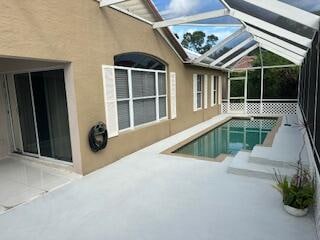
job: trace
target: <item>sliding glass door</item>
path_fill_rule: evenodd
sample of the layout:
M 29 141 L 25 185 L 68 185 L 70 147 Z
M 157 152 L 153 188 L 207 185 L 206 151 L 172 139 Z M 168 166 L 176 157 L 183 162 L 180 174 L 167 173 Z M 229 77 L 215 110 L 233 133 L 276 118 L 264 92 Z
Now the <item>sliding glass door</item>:
M 18 74 L 14 76 L 14 79 L 16 94 L 18 109 L 20 126 L 22 139 L 23 148 L 23 152 L 26 153 L 38 155 L 38 148 L 36 128 L 34 115 L 34 111 L 32 95 L 30 86 L 29 73 L 24 73 L 22 74 Z
M 36 119 L 39 135 L 40 155 L 43 156 L 71 162 L 71 147 L 69 131 L 67 103 L 66 97 L 64 75 L 64 70 L 54 70 L 56 71 L 37 72 L 31 73 L 32 85 L 34 96 L 36 115 Z
M 15 74 L 14 78 L 16 101 L 18 109 L 19 124 L 21 134 L 23 149 L 22 153 L 35 155 L 65 161 L 72 162 L 71 146 L 69 130 L 69 125 L 67 104 L 64 75 L 64 70 L 51 70 L 38 72 Z

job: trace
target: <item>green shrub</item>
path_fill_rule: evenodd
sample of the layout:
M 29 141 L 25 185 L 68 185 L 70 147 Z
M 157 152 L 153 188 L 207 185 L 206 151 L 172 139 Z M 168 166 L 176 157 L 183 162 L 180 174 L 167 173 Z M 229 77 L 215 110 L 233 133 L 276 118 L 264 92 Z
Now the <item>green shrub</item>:
M 283 199 L 283 204 L 299 209 L 304 209 L 310 206 L 314 203 L 314 199 L 315 189 L 314 178 L 310 174 L 308 170 L 304 169 L 300 162 L 297 167 L 297 171 L 290 181 L 287 176 L 283 178 L 280 173 L 276 171 L 275 174 L 276 183 L 275 187 L 282 193 Z

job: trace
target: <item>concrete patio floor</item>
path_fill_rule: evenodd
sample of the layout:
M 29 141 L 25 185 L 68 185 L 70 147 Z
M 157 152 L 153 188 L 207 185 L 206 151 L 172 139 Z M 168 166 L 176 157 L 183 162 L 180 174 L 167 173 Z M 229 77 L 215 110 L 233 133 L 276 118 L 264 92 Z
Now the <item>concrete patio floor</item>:
M 152 239 L 239 240 L 268 240 L 272 239 L 299 240 L 317 240 L 314 222 L 312 214 L 302 218 L 296 218 L 289 215 L 282 210 L 281 195 L 272 187 L 273 181 L 228 174 L 226 170 L 230 160 L 218 163 L 158 154 L 163 150 L 198 131 L 226 117 L 221 116 L 203 123 L 124 158 L 117 162 L 52 192 L 29 203 L 19 206 L 12 210 L 0 215 L 0 240 L 15 239 L 33 240 L 56 239 L 88 239 L 101 240 L 110 239 L 115 240 Z

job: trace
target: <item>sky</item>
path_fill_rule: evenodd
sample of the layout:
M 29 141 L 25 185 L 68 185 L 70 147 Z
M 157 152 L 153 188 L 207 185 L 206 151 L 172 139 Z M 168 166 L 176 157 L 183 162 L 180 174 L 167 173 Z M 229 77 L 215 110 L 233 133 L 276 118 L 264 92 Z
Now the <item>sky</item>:
M 166 19 L 174 18 L 182 16 L 192 15 L 204 12 L 216 10 L 224 8 L 223 4 L 218 0 L 152 0 L 163 18 Z M 171 31 L 178 34 L 181 43 L 184 34 L 188 32 L 192 33 L 200 30 L 204 32 L 207 36 L 213 34 L 219 38 L 218 42 L 224 39 L 228 36 L 240 28 L 236 27 L 208 27 L 189 25 L 170 26 Z
M 225 7 L 219 0 L 153 0 L 153 2 L 164 19 L 169 19 L 184 16 L 188 16 L 200 13 L 222 9 Z M 239 27 L 225 27 L 227 26 L 220 27 L 212 26 L 208 27 L 191 25 L 181 25 L 170 27 L 171 31 L 179 36 L 180 43 L 182 40 L 184 34 L 188 32 L 192 33 L 199 30 L 205 32 L 207 36 L 213 34 L 219 38 L 218 42 L 221 41 L 231 34 L 239 29 Z M 279 0 L 300 8 L 310 11 L 314 12 L 320 10 L 320 0 Z M 224 17 L 217 20 L 222 23 L 227 18 L 232 21 L 229 23 L 234 23 L 235 20 L 230 17 Z M 211 19 L 201 23 L 213 23 L 218 22 L 216 20 Z
M 188 32 L 191 33 L 192 33 L 195 31 L 203 31 L 206 35 L 207 36 L 213 34 L 218 37 L 219 41 L 218 39 L 217 43 L 221 41 L 239 29 L 239 27 L 206 27 L 192 26 L 184 25 L 182 26 L 176 26 L 170 27 L 170 28 L 173 33 L 177 33 L 177 36 L 178 34 L 180 42 L 183 38 L 183 35 Z

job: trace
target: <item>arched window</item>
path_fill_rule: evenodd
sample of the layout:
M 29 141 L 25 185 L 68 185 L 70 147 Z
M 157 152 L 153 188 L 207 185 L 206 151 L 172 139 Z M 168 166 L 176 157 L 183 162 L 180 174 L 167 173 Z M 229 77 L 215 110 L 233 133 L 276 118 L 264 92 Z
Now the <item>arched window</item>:
M 115 66 L 119 66 L 133 68 L 149 69 L 156 70 L 165 70 L 165 64 L 163 63 L 159 60 L 149 55 L 141 53 L 127 53 L 123 54 L 119 54 L 114 57 L 114 62 Z
M 149 55 L 138 53 L 128 53 L 126 54 L 121 54 L 114 57 L 115 65 L 115 80 L 117 100 L 118 122 L 119 130 L 133 129 L 137 126 L 147 123 L 154 122 L 167 118 L 167 78 L 165 68 L 165 64 L 153 57 Z

